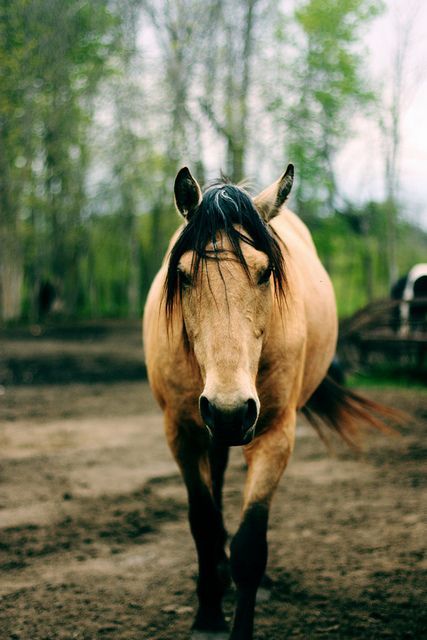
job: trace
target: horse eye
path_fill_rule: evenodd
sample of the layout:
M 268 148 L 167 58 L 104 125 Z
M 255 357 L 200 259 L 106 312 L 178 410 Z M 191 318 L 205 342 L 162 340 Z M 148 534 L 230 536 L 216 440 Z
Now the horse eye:
M 184 288 L 191 286 L 192 282 L 191 278 L 186 272 L 179 268 L 178 269 L 178 275 L 180 282 L 181 286 Z
M 268 267 L 260 276 L 258 280 L 258 284 L 260 285 L 265 284 L 269 281 L 272 271 L 272 267 Z

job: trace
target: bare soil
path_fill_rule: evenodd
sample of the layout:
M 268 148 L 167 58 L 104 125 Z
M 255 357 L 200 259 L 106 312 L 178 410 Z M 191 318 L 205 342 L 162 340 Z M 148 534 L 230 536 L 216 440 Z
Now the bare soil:
M 59 370 L 56 375 L 62 384 L 39 384 L 7 384 L 12 371 L 0 390 L 0 639 L 31 640 L 75 639 L 188 640 L 195 607 L 196 558 L 186 519 L 186 493 L 163 438 L 162 419 L 144 380 L 117 381 L 113 364 L 106 382 L 78 384 Z M 257 605 L 256 640 L 281 640 L 285 638 L 359 639 L 426 638 L 425 559 L 425 432 L 427 424 L 427 392 L 408 389 L 368 392 L 371 396 L 412 413 L 400 437 L 372 436 L 367 451 L 358 457 L 337 444 L 335 456 L 328 453 L 314 432 L 301 421 L 295 454 L 276 495 L 271 515 L 269 573 L 272 582 L 270 595 Z M 240 450 L 235 449 L 232 456 L 225 487 L 226 522 L 231 533 L 236 530 L 245 471 Z M 17 335 L 3 349 L 17 371 L 23 356 L 31 351 L 33 371 L 40 361 L 33 343 Z M 79 366 L 91 370 L 86 358 L 103 355 L 97 346 L 75 349 L 72 354 Z M 53 362 L 64 345 L 70 354 L 73 349 L 58 338 L 54 339 L 48 376 L 55 379 Z M 140 354 L 127 346 L 119 361 L 131 362 L 131 372 Z M 227 616 L 232 616 L 233 591 L 226 597 Z

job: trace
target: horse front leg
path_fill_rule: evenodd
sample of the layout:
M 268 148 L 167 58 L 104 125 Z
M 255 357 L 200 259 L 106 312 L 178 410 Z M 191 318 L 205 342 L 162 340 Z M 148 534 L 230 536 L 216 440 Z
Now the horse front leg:
M 212 632 L 226 631 L 228 627 L 223 614 L 222 599 L 230 580 L 227 557 L 224 549 L 227 537 L 220 508 L 222 483 L 227 457 L 224 452 L 209 452 L 208 444 L 201 447 L 188 439 L 176 438 L 174 442 L 174 453 L 180 467 L 187 488 L 189 507 L 189 521 L 197 552 L 199 569 L 197 585 L 198 609 L 192 629 L 199 631 Z M 214 463 L 211 468 L 210 459 L 214 455 Z
M 248 467 L 243 508 L 240 526 L 231 543 L 230 556 L 231 574 L 237 588 L 237 601 L 230 640 L 252 640 L 256 594 L 266 568 L 268 551 L 267 540 L 267 531 L 269 511 L 272 497 L 293 449 L 295 434 L 295 413 L 292 413 L 259 437 L 245 449 L 245 455 L 248 463 Z

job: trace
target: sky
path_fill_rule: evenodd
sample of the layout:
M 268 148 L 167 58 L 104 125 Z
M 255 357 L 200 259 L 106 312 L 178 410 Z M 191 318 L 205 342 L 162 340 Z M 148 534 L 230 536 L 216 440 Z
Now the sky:
M 379 91 L 382 87 L 386 95 L 390 87 L 393 67 L 392 63 L 396 40 L 401 37 L 408 22 L 412 25 L 409 41 L 407 58 L 406 87 L 403 93 L 401 162 L 400 167 L 400 196 L 405 216 L 427 230 L 427 2 L 420 0 L 390 0 L 386 2 L 387 11 L 373 22 L 364 39 L 367 51 L 367 65 L 369 74 L 374 80 L 374 88 Z M 380 199 L 384 194 L 383 164 L 381 160 L 381 141 L 378 129 L 371 123 L 356 118 L 354 139 L 341 151 L 337 164 L 339 180 L 343 194 L 358 202 L 363 202 L 371 198 Z M 371 160 L 367 171 L 366 156 Z

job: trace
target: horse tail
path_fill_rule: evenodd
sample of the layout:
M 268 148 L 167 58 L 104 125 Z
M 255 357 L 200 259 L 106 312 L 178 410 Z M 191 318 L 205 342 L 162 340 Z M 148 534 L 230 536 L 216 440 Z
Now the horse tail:
M 334 379 L 332 370 L 330 371 L 302 409 L 303 413 L 318 433 L 322 440 L 328 444 L 321 425 L 325 425 L 339 434 L 352 448 L 359 449 L 361 432 L 364 427 L 370 427 L 388 434 L 396 434 L 395 430 L 385 421 L 389 421 L 395 424 L 402 424 L 408 417 L 401 412 L 385 405 L 373 401 L 345 387 Z

